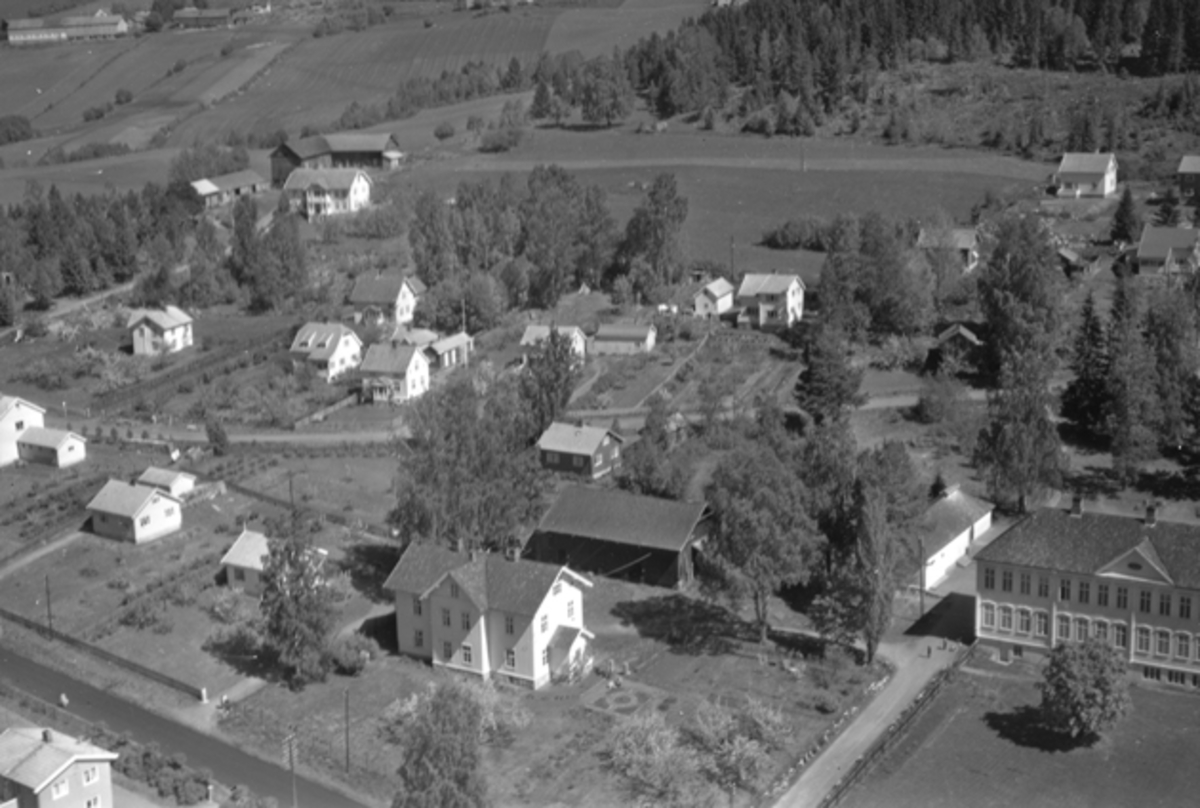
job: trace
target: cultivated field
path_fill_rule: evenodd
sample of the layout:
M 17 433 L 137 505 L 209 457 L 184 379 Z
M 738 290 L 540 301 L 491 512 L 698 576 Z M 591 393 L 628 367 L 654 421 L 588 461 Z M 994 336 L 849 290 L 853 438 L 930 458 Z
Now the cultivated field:
M 704 0 L 626 0 L 615 7 L 574 8 L 565 12 L 555 21 L 546 44 L 546 51 L 553 53 L 565 53 L 577 50 L 587 57 L 611 54 L 613 47 L 627 48 L 653 32 L 664 33 L 675 28 L 686 18 L 699 16 L 710 4 Z
M 0 48 L 0 68 L 5 78 L 0 84 L 0 108 L 7 114 L 18 114 L 30 118 L 38 129 L 46 125 L 35 118 L 49 107 L 63 102 L 109 64 L 123 55 L 135 51 L 138 43 L 131 37 L 116 40 L 23 49 L 8 47 Z M 111 99 L 111 94 L 107 98 L 94 100 L 89 105 Z M 71 123 L 81 123 L 81 117 L 77 116 Z M 5 3 L 6 16 L 9 11 Z

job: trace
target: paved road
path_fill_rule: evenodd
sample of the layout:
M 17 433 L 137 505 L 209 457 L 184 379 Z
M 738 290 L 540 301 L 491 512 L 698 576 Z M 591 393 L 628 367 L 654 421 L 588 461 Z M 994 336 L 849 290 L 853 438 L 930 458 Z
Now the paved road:
M 140 742 L 155 742 L 163 752 L 184 754 L 190 765 L 210 770 L 219 781 L 227 785 L 246 785 L 258 795 L 274 797 L 282 805 L 292 804 L 292 787 L 290 774 L 282 768 L 249 755 L 217 739 L 176 723 L 141 707 L 20 656 L 8 649 L 0 647 L 0 678 L 52 704 L 62 692 L 69 696 L 69 711 L 91 722 L 102 722 L 112 730 L 126 733 Z M 299 805 L 305 808 L 365 808 L 362 804 L 313 781 L 298 776 L 296 786 Z

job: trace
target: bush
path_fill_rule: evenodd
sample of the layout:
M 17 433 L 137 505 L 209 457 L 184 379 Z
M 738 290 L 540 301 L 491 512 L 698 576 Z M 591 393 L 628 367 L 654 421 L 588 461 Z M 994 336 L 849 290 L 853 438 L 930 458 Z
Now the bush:
M 94 106 L 86 109 L 83 113 L 83 121 L 88 122 L 98 120 L 102 118 L 107 114 L 107 110 L 102 106 Z
M 937 424 L 952 420 L 958 413 L 960 408 L 967 403 L 966 391 L 963 385 L 952 377 L 939 376 L 926 381 L 924 388 L 913 411 L 914 417 L 922 424 Z
M 370 661 L 379 657 L 381 653 L 379 645 L 370 638 L 358 633 L 354 633 L 339 638 L 334 641 L 329 649 L 330 656 L 338 673 L 349 676 L 356 676 L 363 672 Z
M 825 251 L 826 247 L 825 234 L 829 224 L 819 217 L 808 216 L 797 219 L 790 220 L 763 235 L 763 244 L 771 249 L 786 250 L 802 249 L 816 251 Z
M 440 141 L 444 141 L 454 136 L 455 134 L 455 128 L 449 121 L 443 121 L 437 125 L 434 131 L 435 137 Z
M 484 135 L 480 147 L 480 151 L 486 153 L 499 153 L 506 152 L 516 147 L 523 138 L 523 130 L 515 128 L 502 128 L 490 131 Z
M 124 88 L 116 90 L 115 99 L 116 104 L 121 105 L 129 103 L 133 100 L 133 95 L 131 91 Z
M 220 56 L 225 57 L 230 56 L 235 49 L 235 45 L 231 42 L 227 42 L 220 48 Z

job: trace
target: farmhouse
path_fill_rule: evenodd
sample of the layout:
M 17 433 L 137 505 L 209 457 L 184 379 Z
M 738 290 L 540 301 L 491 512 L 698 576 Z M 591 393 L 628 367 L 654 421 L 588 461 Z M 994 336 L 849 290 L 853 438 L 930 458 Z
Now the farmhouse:
M 8 465 L 19 459 L 18 440 L 28 429 L 44 427 L 44 409 L 23 399 L 9 396 L 0 396 L 0 466 Z
M 190 184 L 207 209 L 216 208 L 232 202 L 239 196 L 259 194 L 268 188 L 268 182 L 253 170 L 245 170 L 210 178 L 199 179 Z
M 183 28 L 204 28 L 227 27 L 231 24 L 231 9 L 215 9 L 186 7 L 174 12 L 173 21 L 176 26 Z
M 42 427 L 32 427 L 25 430 L 17 439 L 17 446 L 19 457 L 26 462 L 52 466 L 60 468 L 69 467 L 86 459 L 86 439 L 72 432 Z
M 924 568 L 923 581 L 919 571 L 913 575 L 913 585 L 932 590 L 945 581 L 961 560 L 967 558 L 971 544 L 991 527 L 994 508 L 992 504 L 968 495 L 956 485 L 951 485 L 927 509 L 919 525 L 919 547 L 923 554 Z
M 356 321 L 379 324 L 394 323 L 402 325 L 411 323 L 419 297 L 425 292 L 425 286 L 416 276 L 404 276 L 396 273 L 359 274 L 348 298 L 354 308 Z
M 270 540 L 263 534 L 243 528 L 238 538 L 221 559 L 219 563 L 224 572 L 226 585 L 239 589 L 251 595 L 261 595 L 263 588 L 262 576 L 266 560 L 270 553 Z M 307 557 L 309 569 L 320 570 L 328 556 L 328 551 L 321 548 L 312 548 Z
M 621 458 L 620 449 L 624 438 L 608 429 L 559 423 L 552 423 L 538 440 L 538 449 L 542 467 L 551 470 L 571 473 L 597 479 L 620 467 Z
M 283 189 L 291 205 L 297 205 L 307 219 L 312 220 L 326 216 L 353 213 L 369 206 L 372 181 L 363 170 L 347 168 L 310 169 L 302 168 L 294 170 L 288 177 Z
M 387 133 L 362 133 L 357 132 L 320 135 L 282 144 L 271 153 L 271 177 L 273 185 L 282 186 L 294 170 L 300 168 L 361 168 L 395 169 L 399 167 L 403 155 L 394 136 Z
M 179 471 L 161 468 L 152 466 L 147 468 L 136 480 L 136 485 L 158 489 L 176 498 L 181 500 L 195 489 L 196 481 L 195 475 Z
M 7 808 L 38 808 L 42 806 L 60 808 L 106 808 L 113 806 L 111 765 L 119 756 L 102 748 L 49 728 L 13 727 L 0 732 L 0 806 Z
M 1158 505 L 1146 506 L 1144 517 L 1085 511 L 1081 497 L 1075 497 L 1069 509 L 1049 508 L 1034 512 L 976 554 L 977 574 L 976 633 L 981 642 L 1000 647 L 1003 654 L 1045 653 L 1061 642 L 1079 641 L 1093 635 L 1113 645 L 1146 678 L 1200 687 L 1200 628 L 1196 622 L 1200 607 L 1200 527 L 1157 520 Z
M 330 383 L 343 374 L 359 366 L 362 356 L 363 343 L 354 331 L 343 325 L 335 323 L 308 323 L 300 328 L 289 350 L 295 368 L 306 364 L 314 369 L 318 377 Z
M 1195 272 L 1200 265 L 1200 230 L 1168 227 L 1147 226 L 1143 230 L 1137 249 L 1136 258 L 1139 274 L 1157 273 L 1166 275 Z
M 693 579 L 693 555 L 699 551 L 708 532 L 709 509 L 703 502 L 680 502 L 614 491 L 573 486 L 564 490 L 546 514 L 530 539 L 527 549 L 534 558 L 548 562 L 569 564 L 574 568 L 665 587 L 683 586 Z
M 651 324 L 605 324 L 600 326 L 592 340 L 592 352 L 598 355 L 647 353 L 654 349 L 656 340 L 656 327 Z
M 694 313 L 696 317 L 707 319 L 713 319 L 733 308 L 734 300 L 734 286 L 724 278 L 719 278 L 705 285 L 694 297 Z
M 139 544 L 166 536 L 179 530 L 182 524 L 181 501 L 177 498 L 157 489 L 110 479 L 86 507 L 91 514 L 92 532 L 98 535 Z
M 582 361 L 586 354 L 587 341 L 584 332 L 578 326 L 548 325 L 533 324 L 527 326 L 519 343 L 521 347 L 532 347 L 549 338 L 552 327 L 557 336 L 568 339 L 572 354 Z
M 374 344 L 369 347 L 360 369 L 363 376 L 362 395 L 363 400 L 378 404 L 397 404 L 417 398 L 429 390 L 430 382 L 430 362 L 421 347 L 392 342 Z
M 474 349 L 473 339 L 465 331 L 436 340 L 425 349 L 432 367 L 436 370 L 443 370 L 468 363 L 470 354 Z
M 565 680 L 585 674 L 592 661 L 588 643 L 594 636 L 584 627 L 582 591 L 593 583 L 564 566 L 521 559 L 515 550 L 502 557 L 489 553 L 451 551 L 434 544 L 413 542 L 407 548 L 383 586 L 395 599 L 398 649 L 401 653 L 431 661 L 435 667 L 536 689 L 553 680 Z
M 939 251 L 951 251 L 958 255 L 963 273 L 969 273 L 978 267 L 980 256 L 978 246 L 978 235 L 975 228 L 928 229 L 922 228 L 918 234 L 917 249 L 928 252 Z
M 1118 163 L 1114 154 L 1066 153 L 1062 158 L 1055 176 L 1058 197 L 1073 197 L 1090 196 L 1105 197 L 1116 192 Z
M 801 320 L 803 313 L 805 286 L 801 278 L 794 274 L 747 274 L 743 279 L 737 293 L 737 305 L 744 307 L 738 318 L 738 325 L 764 329 L 787 328 Z
M 165 309 L 141 309 L 133 311 L 130 316 L 127 327 L 131 334 L 134 355 L 154 355 L 175 353 L 193 345 L 193 319 L 177 307 L 168 305 Z
M 1181 159 L 1177 172 L 1180 194 L 1184 200 L 1190 200 L 1200 193 L 1200 155 L 1185 155 Z

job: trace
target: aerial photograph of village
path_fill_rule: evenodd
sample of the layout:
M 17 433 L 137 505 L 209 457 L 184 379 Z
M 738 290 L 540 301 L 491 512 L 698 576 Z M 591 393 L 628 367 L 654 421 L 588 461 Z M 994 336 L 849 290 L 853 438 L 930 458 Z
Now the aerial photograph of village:
M 1111 808 L 1196 805 L 1200 716 L 1200 3 L 1195 0 L 1 0 L 0 5 L 0 808 Z

